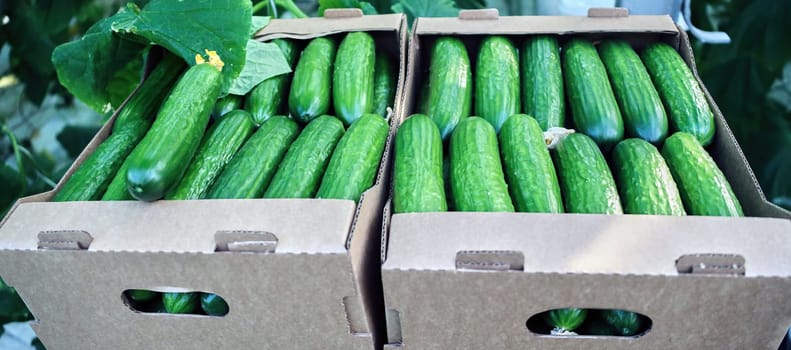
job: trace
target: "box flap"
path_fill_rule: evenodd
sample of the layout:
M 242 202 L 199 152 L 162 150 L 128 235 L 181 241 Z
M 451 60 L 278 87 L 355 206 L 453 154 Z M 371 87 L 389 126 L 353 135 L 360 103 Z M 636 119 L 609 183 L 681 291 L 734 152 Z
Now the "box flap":
M 369 15 L 358 17 L 351 17 L 341 16 L 333 18 L 327 18 L 321 17 L 298 19 L 272 19 L 269 24 L 254 35 L 255 39 L 264 41 L 279 38 L 295 38 L 304 39 L 329 35 L 336 33 L 355 31 L 397 31 L 401 26 L 403 14 L 387 14 L 385 15 Z
M 666 16 L 630 16 L 613 18 L 609 17 L 559 16 L 506 16 L 488 20 L 480 19 L 473 20 L 456 18 L 436 18 L 422 17 L 415 21 L 413 30 L 417 35 L 446 34 L 450 35 L 459 34 L 523 34 L 544 33 L 565 34 L 602 32 L 625 33 L 677 33 L 677 29 L 671 18 Z

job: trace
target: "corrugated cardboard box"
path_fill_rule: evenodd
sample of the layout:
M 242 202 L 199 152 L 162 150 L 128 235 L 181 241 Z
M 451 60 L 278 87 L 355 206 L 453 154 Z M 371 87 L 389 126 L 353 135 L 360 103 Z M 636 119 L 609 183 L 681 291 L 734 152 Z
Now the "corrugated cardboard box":
M 390 215 L 390 205 L 386 205 L 382 251 L 384 295 L 388 318 L 388 349 L 769 349 L 776 350 L 791 321 L 791 214 L 767 202 L 720 111 L 706 91 L 707 98 L 716 115 L 717 132 L 713 145 L 707 148 L 730 181 L 745 210 L 746 218 L 611 215 L 447 212 Z M 677 48 L 688 64 L 695 69 L 688 37 L 666 16 L 611 16 L 620 12 L 591 12 L 598 17 L 497 17 L 496 12 L 465 12 L 458 18 L 420 18 L 416 22 L 410 44 L 409 61 L 402 119 L 415 112 L 420 87 L 425 82 L 431 44 L 438 36 L 451 35 L 463 38 L 473 61 L 482 38 L 488 34 L 504 34 L 518 43 L 526 36 L 538 33 L 559 34 L 561 42 L 574 35 L 590 39 L 623 38 L 639 48 L 650 42 L 663 41 Z M 534 333 L 526 327 L 528 319 L 546 310 L 570 307 L 629 310 L 648 316 L 652 322 L 647 332 L 635 337 L 552 336 Z
M 0 225 L 0 275 L 17 290 L 36 318 L 32 326 L 48 349 L 373 349 L 384 324 L 375 321 L 384 317 L 371 308 L 371 299 L 381 308 L 381 297 L 370 298 L 369 276 L 378 275 L 381 213 L 389 178 L 387 149 L 374 186 L 365 192 L 358 205 L 348 200 L 213 200 L 138 202 L 48 202 L 64 181 L 53 191 L 20 200 Z M 374 36 L 378 50 L 383 50 L 400 61 L 397 96 L 402 96 L 406 42 L 405 18 L 401 15 L 362 16 L 359 11 L 330 11 L 327 18 L 274 20 L 256 36 L 260 41 L 283 37 L 304 39 L 353 31 L 368 31 Z M 126 305 L 122 293 L 129 288 L 162 291 L 200 291 L 218 294 L 229 303 L 230 312 L 223 317 L 138 313 Z M 92 152 L 111 130 L 112 119 L 83 151 L 64 179 Z M 400 111 L 400 98 L 396 98 L 394 112 Z

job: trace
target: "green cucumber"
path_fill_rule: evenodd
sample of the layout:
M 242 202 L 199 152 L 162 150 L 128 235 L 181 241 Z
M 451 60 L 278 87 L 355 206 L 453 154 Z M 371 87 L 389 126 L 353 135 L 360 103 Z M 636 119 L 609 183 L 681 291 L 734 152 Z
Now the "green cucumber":
M 104 193 L 126 158 L 144 136 L 151 125 L 150 120 L 142 118 L 130 119 L 114 132 L 99 145 L 72 174 L 66 181 L 52 200 L 57 202 L 66 201 L 75 201 L 98 200 Z
M 624 212 L 628 214 L 676 215 L 686 215 L 678 188 L 666 163 L 657 149 L 650 142 L 637 138 L 630 138 L 622 141 L 615 146 L 612 155 L 612 169 L 622 201 Z
M 283 116 L 275 116 L 270 118 L 250 137 L 218 176 L 206 197 L 215 199 L 232 198 L 260 198 L 269 184 L 280 162 L 299 131 L 298 125 L 292 120 Z
M 553 155 L 566 211 L 570 213 L 623 214 L 623 212 L 616 186 L 612 175 L 605 159 L 596 143 L 589 136 L 579 133 L 574 133 L 567 136 L 556 145 Z
M 395 102 L 394 100 L 395 96 L 397 83 L 395 66 L 389 56 L 383 52 L 377 52 L 376 57 L 374 75 L 374 94 L 373 113 L 382 116 L 387 116 L 387 107 L 393 107 Z
M 159 292 L 153 292 L 155 291 L 134 289 L 135 290 L 127 290 L 127 296 L 132 300 L 138 302 L 150 301 L 159 296 Z
M 365 114 L 353 123 L 338 143 L 334 152 L 331 157 L 315 198 L 327 198 L 359 200 L 363 192 L 374 184 L 389 131 L 389 125 L 381 116 L 370 114 Z
M 450 141 L 451 185 L 455 208 L 459 211 L 513 212 L 514 209 L 505 180 L 499 154 L 497 138 L 494 128 L 489 122 L 479 117 L 469 117 L 459 123 L 453 133 Z
M 174 200 L 197 199 L 204 198 L 215 179 L 232 158 L 242 145 L 253 132 L 255 127 L 249 113 L 243 110 L 235 110 L 226 114 L 207 131 L 197 151 L 184 175 L 176 186 L 164 198 Z
M 587 309 L 573 308 L 567 308 L 563 309 L 557 309 L 549 311 L 546 315 L 545 321 L 553 328 L 553 332 L 558 332 L 562 334 L 564 332 L 570 332 L 578 328 L 585 321 L 588 312 Z
M 201 308 L 205 314 L 212 316 L 222 316 L 226 315 L 229 311 L 229 307 L 226 301 L 221 297 L 215 294 L 211 293 L 201 293 Z
M 667 135 L 668 129 L 668 123 L 666 114 L 660 98 L 645 67 L 637 54 L 627 42 L 618 40 L 607 40 L 598 45 L 599 52 L 612 84 L 613 91 L 623 116 L 626 137 L 634 137 L 643 139 L 655 145 L 661 145 Z
M 210 63 L 195 64 L 186 71 L 165 100 L 150 130 L 131 153 L 127 173 L 127 185 L 132 196 L 142 201 L 152 201 L 162 198 L 169 189 L 176 184 L 186 169 L 198 146 L 209 121 L 211 110 L 220 92 L 222 77 L 219 69 Z
M 429 89 L 427 105 L 427 114 L 437 125 L 443 140 L 447 140 L 458 123 L 464 118 L 470 116 L 472 101 L 472 77 L 469 57 L 466 49 L 462 41 L 456 38 L 448 37 L 440 37 L 434 44 L 432 48 L 428 83 Z
M 552 127 L 565 127 L 565 109 L 563 75 L 561 70 L 560 49 L 556 36 L 541 35 L 528 38 L 523 44 L 521 53 L 522 81 L 521 89 L 522 95 L 522 106 L 524 113 L 535 118 L 544 131 Z
M 101 198 L 101 200 L 106 201 L 129 200 L 133 200 L 135 199 L 129 192 L 126 180 L 126 175 L 129 164 L 129 158 L 127 157 L 122 164 L 107 187 L 106 191 Z
M 376 50 L 373 37 L 365 32 L 352 32 L 347 34 L 338 47 L 333 74 L 333 84 L 332 88 L 334 109 L 336 114 L 346 125 L 350 125 L 364 114 L 374 112 L 374 74 Z
M 509 39 L 501 36 L 489 36 L 484 39 L 481 44 L 476 65 L 475 84 L 475 114 L 489 121 L 494 127 L 498 134 L 503 123 L 511 116 L 519 112 L 520 106 L 520 88 L 519 61 L 516 49 Z
M 572 113 L 572 117 L 576 130 L 589 136 L 602 148 L 607 149 L 621 140 L 625 131 L 622 118 L 603 64 L 595 48 L 591 42 L 583 39 L 572 39 L 563 47 L 562 64 L 567 96 Z
M 345 131 L 343 124 L 340 120 L 332 116 L 324 115 L 315 119 L 308 124 L 292 144 L 279 166 L 269 186 L 263 196 L 265 198 L 312 198 L 318 189 L 319 184 L 335 147 Z
M 398 129 L 395 141 L 395 150 L 393 196 L 394 213 L 425 212 L 436 212 L 447 211 L 447 203 L 445 195 L 445 187 L 443 179 L 443 145 L 437 126 L 427 115 L 416 114 L 407 118 Z
M 677 132 L 667 138 L 661 152 L 678 186 L 685 208 L 690 215 L 724 216 L 744 216 L 742 208 L 729 183 L 720 169 L 695 136 L 685 132 Z
M 673 130 L 686 132 L 696 136 L 703 146 L 709 145 L 713 139 L 715 128 L 714 116 L 705 95 L 690 68 L 676 50 L 664 43 L 656 43 L 646 46 L 641 56 L 649 74 L 668 112 Z
M 260 83 L 249 92 L 245 99 L 245 108 L 251 115 L 256 125 L 260 125 L 272 116 L 284 113 L 283 108 L 291 79 L 291 73 L 286 73 L 267 79 Z M 296 41 L 288 39 L 276 39 L 271 41 L 278 46 L 288 62 L 293 72 L 298 56 L 298 49 Z
M 289 109 L 292 117 L 304 124 L 315 118 L 328 112 L 330 107 L 330 103 L 332 79 L 332 70 L 335 59 L 336 49 L 336 43 L 330 38 L 320 37 L 311 40 L 303 51 L 295 69 L 288 99 Z
M 642 325 L 642 320 L 640 315 L 629 311 L 621 310 L 602 310 L 602 316 L 606 323 L 613 327 L 617 335 L 622 336 L 631 336 L 637 334 Z
M 562 199 L 555 169 L 545 141 L 542 129 L 536 119 L 523 114 L 512 115 L 503 125 L 499 135 L 499 141 L 503 164 L 511 197 L 517 212 L 536 212 L 563 213 Z
M 162 293 L 162 298 L 165 312 L 173 314 L 191 314 L 196 312 L 199 304 L 198 298 L 199 294 L 194 292 L 188 293 L 172 293 Z
M 230 94 L 217 100 L 214 105 L 212 110 L 211 119 L 216 120 L 220 118 L 226 114 L 234 110 L 240 109 L 242 105 L 243 100 L 243 96 Z

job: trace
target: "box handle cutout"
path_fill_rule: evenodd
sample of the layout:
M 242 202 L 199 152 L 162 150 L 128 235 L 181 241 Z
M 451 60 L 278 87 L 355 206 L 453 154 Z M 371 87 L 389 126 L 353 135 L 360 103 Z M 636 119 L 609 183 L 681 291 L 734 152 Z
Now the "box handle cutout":
M 599 8 L 595 7 L 593 8 L 589 8 L 588 11 L 587 16 L 593 18 L 607 18 L 628 17 L 630 11 L 626 8 L 621 7 L 607 8 Z
M 342 301 L 344 306 L 344 310 L 347 318 L 347 322 L 349 329 L 349 333 L 353 335 L 366 335 L 370 334 L 367 323 L 364 311 L 361 304 L 362 302 L 360 298 L 356 296 L 345 296 Z
M 121 298 L 124 304 L 131 310 L 137 313 L 164 315 L 192 315 L 214 317 L 224 317 L 230 310 L 228 304 L 224 298 L 216 294 L 212 293 L 195 291 L 187 292 L 164 292 L 148 289 L 127 289 L 122 292 Z
M 278 239 L 273 233 L 264 231 L 218 231 L 215 235 L 215 241 L 216 245 L 215 252 L 242 252 L 265 253 L 274 253 L 277 245 Z
M 459 11 L 458 18 L 461 20 L 495 20 L 499 19 L 499 13 L 498 9 L 494 8 L 487 9 L 464 9 Z
M 474 270 L 497 271 L 524 271 L 524 254 L 520 251 L 494 250 L 484 250 L 474 251 L 458 251 L 456 257 L 456 269 L 461 270 Z
M 333 9 L 326 9 L 324 13 L 324 18 L 336 19 L 341 18 L 348 18 L 363 17 L 363 13 L 361 9 L 357 8 L 335 8 Z
M 676 262 L 676 267 L 679 274 L 723 275 L 729 275 L 744 276 L 746 272 L 745 263 L 745 258 L 737 254 L 691 254 L 687 255 L 682 255 Z
M 43 250 L 87 250 L 94 239 L 88 232 L 79 230 L 60 230 L 58 231 L 41 231 L 38 235 L 38 249 Z
M 606 339 L 638 338 L 648 333 L 652 328 L 653 320 L 642 314 L 620 309 L 557 308 L 545 311 L 531 316 L 526 322 L 527 329 L 536 335 L 557 338 L 571 338 L 583 336 L 587 338 L 594 337 Z

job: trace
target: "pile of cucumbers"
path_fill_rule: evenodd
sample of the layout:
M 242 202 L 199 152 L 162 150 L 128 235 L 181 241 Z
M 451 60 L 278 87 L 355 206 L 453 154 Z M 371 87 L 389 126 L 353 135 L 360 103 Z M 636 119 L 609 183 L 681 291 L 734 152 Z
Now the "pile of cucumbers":
M 193 314 L 199 315 L 218 316 L 225 316 L 229 311 L 229 307 L 226 301 L 221 297 L 213 293 L 193 292 L 159 292 L 155 291 L 134 289 L 125 291 L 124 296 L 129 306 L 136 311 L 147 313 Z
M 626 41 L 606 40 L 596 43 L 580 38 L 567 38 L 562 48 L 556 36 L 540 35 L 528 37 L 518 49 L 509 37 L 487 36 L 480 41 L 474 72 L 465 42 L 455 37 L 438 37 L 431 47 L 429 68 L 417 114 L 407 117 L 397 131 L 395 145 L 393 206 L 395 213 L 457 211 L 622 214 L 743 216 L 742 208 L 724 175 L 704 147 L 711 143 L 715 132 L 714 115 L 694 75 L 676 50 L 665 43 L 651 43 L 642 48 L 640 54 Z
M 394 105 L 396 85 L 395 67 L 386 53 L 377 51 L 374 38 L 367 32 L 351 32 L 346 34 L 310 39 L 302 49 L 303 42 L 287 39 L 273 39 L 291 65 L 293 72 L 266 79 L 245 96 L 228 95 L 220 98 L 222 59 L 212 52 L 196 56 L 196 63 L 189 68 L 177 57 L 167 54 L 119 112 L 110 134 L 67 180 L 53 201 L 106 200 L 127 200 L 257 198 L 329 198 L 359 200 L 362 192 L 374 184 L 389 131 L 387 108 Z

